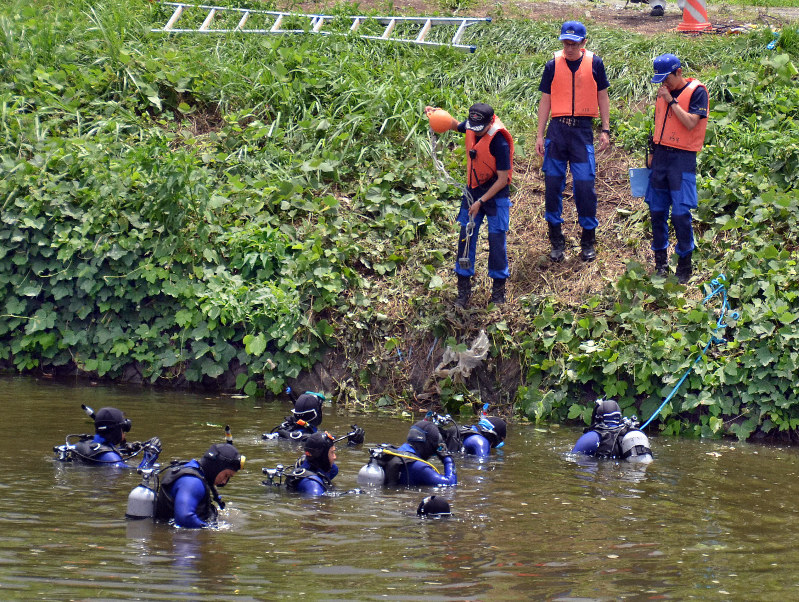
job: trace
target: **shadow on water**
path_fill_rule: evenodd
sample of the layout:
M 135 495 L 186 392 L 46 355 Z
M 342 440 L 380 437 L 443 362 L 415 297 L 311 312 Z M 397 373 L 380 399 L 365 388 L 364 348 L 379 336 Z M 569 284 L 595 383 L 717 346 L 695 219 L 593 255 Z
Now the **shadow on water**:
M 636 599 L 766 599 L 793 594 L 799 585 L 799 555 L 793 547 L 792 528 L 797 518 L 797 450 L 733 443 L 651 437 L 656 460 L 646 467 L 569 455 L 578 429 L 510 425 L 507 447 L 487 460 L 457 457 L 459 484 L 456 488 L 368 490 L 335 498 L 302 499 L 262 485 L 261 467 L 290 466 L 301 452 L 297 445 L 262 441 L 261 434 L 281 422 L 291 406 L 245 399 L 106 387 L 73 386 L 15 378 L 0 381 L 3 474 L 4 511 L 0 514 L 0 585 L 4 598 L 77 599 L 208 599 L 226 597 L 259 600 L 302 596 L 311 599 L 466 600 L 507 599 L 587 600 Z M 248 458 L 246 466 L 221 492 L 228 503 L 219 530 L 192 531 L 123 518 L 128 494 L 139 480 L 135 472 L 67 465 L 53 461 L 51 449 L 69 433 L 91 432 L 92 426 L 80 409 L 81 402 L 97 408 L 110 405 L 123 409 L 132 420 L 131 441 L 159 436 L 165 444 L 161 459 L 198 457 L 211 443 L 222 440 L 222 426 L 230 423 L 237 446 Z M 384 417 L 338 415 L 328 406 L 322 427 L 336 434 L 345 433 L 354 420 L 367 431 L 363 447 L 339 447 L 337 491 L 357 488 L 356 476 L 374 443 L 402 443 L 411 423 Z M 419 520 L 415 512 L 420 499 L 434 492 L 451 501 L 452 518 Z

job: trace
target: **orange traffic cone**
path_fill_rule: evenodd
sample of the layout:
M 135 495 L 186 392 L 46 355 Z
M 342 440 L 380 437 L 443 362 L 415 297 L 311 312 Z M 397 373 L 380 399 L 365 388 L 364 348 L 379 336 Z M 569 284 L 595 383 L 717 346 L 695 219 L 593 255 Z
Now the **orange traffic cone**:
M 712 26 L 708 21 L 706 6 L 705 0 L 686 0 L 685 6 L 683 10 L 683 21 L 677 26 L 677 31 L 686 32 L 701 32 L 712 28 Z

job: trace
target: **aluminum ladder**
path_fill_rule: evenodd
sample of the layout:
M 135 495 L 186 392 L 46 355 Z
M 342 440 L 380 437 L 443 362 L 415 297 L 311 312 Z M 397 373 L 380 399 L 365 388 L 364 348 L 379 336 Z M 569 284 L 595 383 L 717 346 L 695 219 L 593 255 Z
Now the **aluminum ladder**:
M 154 28 L 151 32 L 168 33 L 220 33 L 295 34 L 308 33 L 328 35 L 336 33 L 358 33 L 361 38 L 373 40 L 384 40 L 430 46 L 446 46 L 473 53 L 477 46 L 461 44 L 462 37 L 468 27 L 480 23 L 490 23 L 492 18 L 454 17 L 347 16 L 295 13 L 239 8 L 189 4 L 177 2 L 158 2 L 162 6 L 174 7 L 174 11 L 163 28 Z M 449 33 L 444 29 L 456 30 L 449 41 L 431 41 L 426 38 L 431 31 L 439 30 L 436 35 L 441 39 L 442 34 Z M 351 20 L 350 26 L 336 29 L 336 25 L 340 25 L 342 20 Z M 185 27 L 177 26 L 180 19 Z M 372 30 L 373 36 L 367 30 Z

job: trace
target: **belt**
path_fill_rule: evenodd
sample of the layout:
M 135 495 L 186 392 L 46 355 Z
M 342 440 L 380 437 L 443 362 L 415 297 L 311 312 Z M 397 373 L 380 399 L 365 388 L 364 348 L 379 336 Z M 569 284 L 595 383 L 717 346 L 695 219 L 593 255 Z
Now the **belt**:
M 588 117 L 560 116 L 558 117 L 554 117 L 552 121 L 557 121 L 569 127 L 590 127 L 590 125 L 592 118 Z

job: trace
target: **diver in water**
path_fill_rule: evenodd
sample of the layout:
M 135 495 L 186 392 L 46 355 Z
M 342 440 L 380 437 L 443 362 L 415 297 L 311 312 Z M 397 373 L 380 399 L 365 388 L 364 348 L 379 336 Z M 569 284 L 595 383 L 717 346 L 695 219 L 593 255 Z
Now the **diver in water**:
M 144 469 L 151 468 L 157 460 L 162 448 L 160 439 L 155 437 L 143 443 L 135 442 L 130 444 L 126 440 L 126 434 L 131 430 L 131 421 L 118 409 L 111 407 L 102 408 L 96 412 L 83 404 L 82 409 L 94 420 L 95 435 L 68 435 L 65 445 L 53 447 L 60 461 L 73 461 L 96 466 L 108 466 L 120 468 L 132 468 L 126 461 L 143 452 L 143 457 L 137 468 Z M 75 444 L 70 444 L 70 438 L 80 438 Z
M 199 460 L 193 459 L 187 462 L 178 462 L 163 470 L 158 477 L 160 482 L 156 496 L 154 516 L 156 520 L 167 521 L 174 519 L 176 526 L 188 528 L 214 527 L 218 514 L 214 501 L 222 510 L 225 506 L 218 493 L 217 488 L 224 487 L 232 476 L 244 466 L 245 459 L 232 443 L 219 443 L 211 446 Z
M 616 401 L 601 398 L 596 400 L 590 425 L 574 445 L 571 453 L 579 453 L 600 458 L 624 459 L 630 461 L 647 463 L 653 461 L 648 439 L 644 433 L 637 429 L 638 424 L 635 419 L 623 418 L 620 407 Z
M 507 424 L 502 418 L 483 415 L 478 424 L 466 427 L 459 427 L 455 425 L 445 430 L 442 429 L 442 434 L 450 451 L 459 451 L 482 458 L 489 456 L 492 448 L 502 448 L 507 435 Z
M 308 391 L 298 397 L 294 401 L 294 407 L 291 411 L 291 416 L 287 417 L 284 422 L 276 427 L 269 433 L 263 433 L 262 438 L 266 440 L 283 439 L 298 441 L 303 441 L 309 436 L 317 432 L 317 427 L 322 423 L 322 406 L 325 398 L 322 394 Z
M 451 516 L 451 507 L 447 500 L 434 495 L 423 499 L 418 506 L 417 511 L 417 515 L 421 518 Z
M 294 491 L 307 496 L 317 496 L 325 494 L 332 486 L 332 481 L 340 470 L 335 463 L 337 457 L 334 437 L 326 432 L 316 432 L 306 438 L 304 446 L 304 455 L 297 460 L 293 472 L 287 474 L 285 483 L 288 491 Z
M 431 421 L 422 420 L 415 423 L 410 429 L 405 443 L 399 447 L 384 446 L 371 450 L 372 456 L 368 464 L 361 469 L 358 476 L 359 483 L 367 485 L 410 486 L 448 486 L 457 484 L 457 477 L 455 463 L 440 433 L 438 426 Z M 428 460 L 435 454 L 444 465 L 444 475 Z

